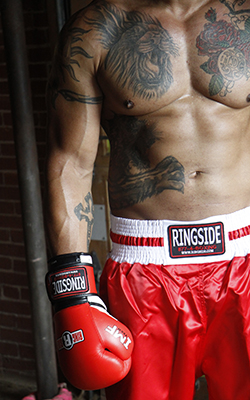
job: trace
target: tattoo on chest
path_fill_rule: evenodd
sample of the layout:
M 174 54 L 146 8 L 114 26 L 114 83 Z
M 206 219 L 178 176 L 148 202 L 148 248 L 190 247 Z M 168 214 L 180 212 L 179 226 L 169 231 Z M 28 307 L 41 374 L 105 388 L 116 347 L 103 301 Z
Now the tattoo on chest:
M 178 160 L 172 156 L 167 156 L 157 163 L 153 163 L 150 158 L 150 149 L 160 138 L 160 132 L 158 132 L 154 125 L 143 120 L 139 120 L 134 117 L 128 116 L 115 116 L 113 120 L 109 122 L 109 136 L 111 144 L 111 159 L 109 181 L 110 203 L 112 209 L 119 209 L 135 205 L 161 193 L 166 190 L 175 190 L 184 193 L 184 186 L 185 182 L 184 173 L 184 168 Z
M 135 95 L 148 99 L 161 96 L 166 93 L 173 81 L 172 63 L 171 58 L 178 56 L 178 47 L 174 42 L 167 30 L 163 28 L 160 22 L 155 18 L 140 12 L 126 12 L 108 3 L 104 2 L 97 7 L 97 15 L 96 19 L 87 19 L 88 24 L 93 27 L 99 32 L 102 45 L 107 51 L 105 62 L 105 67 L 115 78 L 117 83 L 123 88 L 132 89 Z
M 209 92 L 211 96 L 219 95 L 225 96 L 232 91 L 236 81 L 243 79 L 248 80 L 250 76 L 250 9 L 242 9 L 241 7 L 245 2 L 245 0 L 237 0 L 231 1 L 223 0 L 219 0 L 225 7 L 225 19 L 218 20 L 216 9 L 210 8 L 205 14 L 206 22 L 202 31 L 197 38 L 196 43 L 198 50 L 198 55 L 208 58 L 200 67 L 203 71 L 211 76 L 209 87 Z
M 132 90 L 134 95 L 145 99 L 158 98 L 165 94 L 173 83 L 172 58 L 178 56 L 178 46 L 174 42 L 167 30 L 163 28 L 159 20 L 141 12 L 126 12 L 104 1 L 97 4 L 92 17 L 85 17 L 84 21 L 90 29 L 72 28 L 73 20 L 62 31 L 58 49 L 57 66 L 57 71 L 64 79 L 65 73 L 75 82 L 79 81 L 77 75 L 81 67 L 80 63 L 75 59 L 76 55 L 88 59 L 93 58 L 93 54 L 89 54 L 84 48 L 84 36 L 94 29 L 98 35 L 98 39 L 106 53 L 104 67 L 114 78 L 121 88 Z M 103 101 L 101 97 L 91 97 L 67 90 L 59 90 L 58 77 L 54 73 L 54 78 L 51 82 L 52 100 L 54 107 L 57 96 L 62 95 L 66 101 L 74 101 L 91 104 L 97 104 Z

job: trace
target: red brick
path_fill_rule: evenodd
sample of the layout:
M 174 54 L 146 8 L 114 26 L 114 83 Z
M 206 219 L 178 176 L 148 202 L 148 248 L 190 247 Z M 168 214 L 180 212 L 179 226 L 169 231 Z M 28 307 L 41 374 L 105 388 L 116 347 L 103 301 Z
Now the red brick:
M 7 67 L 5 63 L 1 65 L 0 66 L 0 73 L 1 79 L 7 79 L 8 75 L 7 71 Z
M 16 273 L 14 272 L 4 271 L 2 272 L 1 273 L 1 283 L 15 286 L 20 287 L 26 287 L 28 286 L 28 282 L 26 274 Z
M 6 121 L 5 119 L 9 120 L 10 114 L 8 113 L 4 113 L 4 112 L 2 113 L 3 123 L 4 126 L 1 126 L 0 129 L 0 141 L 4 142 L 5 143 L 14 143 L 14 140 L 12 127 L 7 127 Z M 11 125 L 12 121 L 10 124 Z
M 7 132 L 6 136 L 6 140 L 13 140 L 13 135 L 12 120 L 12 116 L 11 112 L 5 111 L 7 112 L 3 112 L 3 124 L 4 124 L 6 128 L 5 129 Z M 10 128 L 7 128 L 8 127 Z
M 22 219 L 20 216 L 16 215 L 2 215 L 0 219 L 0 227 L 3 228 L 7 228 L 22 229 Z M 0 198 L 1 196 L 1 187 L 0 189 Z M 0 253 L 1 255 L 1 251 Z
M 16 158 L 14 156 L 12 157 L 0 157 L 0 170 L 16 170 L 17 168 Z
M 14 286 L 7 285 L 3 285 L 3 297 L 6 299 L 13 299 L 17 300 L 20 299 L 20 289 L 18 287 Z
M 44 160 L 45 159 L 46 151 L 46 147 L 45 143 L 39 143 L 41 144 L 37 144 L 37 148 L 38 156 L 39 158 Z
M 0 340 L 0 353 L 4 356 L 8 356 L 17 357 L 19 356 L 19 352 L 18 345 L 15 343 L 11 343 L 1 342 Z
M 45 77 L 43 80 L 39 79 L 40 80 L 35 80 L 31 81 L 31 88 L 33 96 L 41 95 L 39 96 L 45 96 L 46 90 L 47 81 Z
M 43 11 L 45 8 L 45 4 L 44 0 L 35 1 L 33 0 L 23 0 L 23 6 L 24 14 L 28 11 L 38 12 L 39 11 Z
M 30 315 L 30 307 L 28 303 L 24 302 L 23 303 L 19 301 L 13 301 L 5 300 L 1 299 L 0 304 L 0 312 L 4 312 L 12 314 L 29 315 Z
M 5 51 L 3 47 L 1 48 L 0 46 L 0 63 L 5 63 L 6 61 Z
M 24 241 L 24 237 L 23 230 L 11 230 L 10 234 L 11 240 L 14 243 L 23 243 Z
M 45 43 L 48 43 L 48 29 L 46 28 L 35 29 L 37 28 L 31 30 L 27 30 L 26 33 L 26 43 L 28 48 L 31 45 L 36 45 L 36 46 L 40 45 L 44 46 Z
M 26 316 L 19 316 L 19 314 L 16 318 L 16 322 L 18 330 L 25 331 L 32 331 L 32 321 L 30 315 Z
M 30 301 L 30 290 L 27 288 L 22 288 L 20 289 L 21 293 L 21 300 L 28 301 Z
M 51 54 L 49 45 L 45 47 L 39 47 L 33 48 L 28 49 L 28 56 L 29 62 L 34 63 L 39 63 L 44 62 L 51 59 Z M 1 58 L 1 54 L 0 56 Z
M 22 214 L 21 205 L 20 201 L 15 201 L 17 202 L 14 202 L 15 211 L 14 214 L 21 216 Z
M 27 273 L 27 269 L 26 260 L 24 259 L 13 259 L 13 270 L 14 272 L 23 273 Z
M 34 26 L 33 15 L 30 13 L 24 13 L 23 18 L 24 16 L 24 23 L 26 30 L 29 28 L 33 28 Z
M 8 229 L 1 229 L 0 227 L 0 242 L 9 242 L 10 238 L 10 233 Z
M 15 328 L 17 327 L 17 320 L 15 315 L 4 313 L 0 313 L 0 327 L 4 327 Z
M 40 12 L 42 13 L 38 13 L 34 14 L 34 22 L 36 27 L 43 27 L 47 25 L 48 23 L 48 21 L 47 16 L 45 12 L 44 13 Z
M 14 202 L 6 201 L 0 201 L 0 215 L 9 214 L 13 214 L 15 209 L 14 204 Z
M 10 110 L 10 99 L 8 95 L 0 95 L 0 109 L 3 110 Z
M 29 65 L 29 70 L 31 79 L 32 78 L 36 78 L 40 79 L 42 77 L 46 77 L 47 75 L 47 65 L 42 62 L 38 63 Z
M 42 125 L 36 128 L 36 136 L 38 145 L 41 144 L 45 145 L 46 143 L 46 126 L 42 127 Z M 47 124 L 46 120 L 44 120 L 45 125 Z
M 3 270 L 11 270 L 12 268 L 12 259 L 9 257 L 3 257 L 1 254 L 0 259 L 0 271 Z
M 14 142 L 10 143 L 2 143 L 1 146 L 1 152 L 5 157 L 8 156 L 13 156 L 11 157 L 15 156 L 15 147 Z
M 3 368 L 7 368 L 10 372 L 11 370 L 15 371 L 31 371 L 30 374 L 32 373 L 35 374 L 35 361 L 31 360 L 26 360 L 18 358 L 10 357 L 6 357 L 3 357 L 3 363 L 2 361 L 3 367 Z
M 12 186 L 18 186 L 18 180 L 17 171 L 11 171 L 13 172 L 4 173 L 4 182 L 7 187 L 7 185 Z
M 7 79 L 6 81 L 2 81 L 1 79 L 0 84 L 0 93 L 3 95 L 9 94 L 9 87 Z
M 47 112 L 38 112 L 37 114 L 38 118 L 36 126 L 37 125 L 39 127 L 47 128 Z M 42 140 L 43 142 L 46 138 L 45 134 L 44 136 L 45 130 L 40 130 L 42 135 L 42 137 L 40 137 L 40 133 L 38 129 L 37 136 L 37 140 L 40 141 Z
M 20 331 L 16 329 L 4 328 L 0 328 L 1 341 L 16 342 L 18 338 L 18 343 L 26 344 L 31 345 L 33 344 L 33 336 L 32 332 L 24 331 Z
M 35 357 L 35 351 L 33 346 L 23 345 L 19 345 L 19 349 L 20 357 L 26 359 L 34 359 Z
M 12 187 L 3 186 L 5 187 L 0 187 L 0 200 L 19 200 L 20 198 L 20 194 L 19 187 L 10 186 Z M 1 221 L 0 224 L 1 226 Z
M 37 111 L 46 110 L 46 105 L 45 96 L 33 96 L 32 101 L 34 110 Z

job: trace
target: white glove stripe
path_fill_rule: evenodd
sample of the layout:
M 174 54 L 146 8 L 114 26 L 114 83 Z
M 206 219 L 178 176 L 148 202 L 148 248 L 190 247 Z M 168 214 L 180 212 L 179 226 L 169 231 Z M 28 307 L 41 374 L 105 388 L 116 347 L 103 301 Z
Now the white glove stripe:
M 99 311 L 107 311 L 107 308 L 105 304 L 101 299 L 99 296 L 92 295 L 88 295 L 86 296 L 89 304 L 92 306 L 97 308 L 101 310 Z

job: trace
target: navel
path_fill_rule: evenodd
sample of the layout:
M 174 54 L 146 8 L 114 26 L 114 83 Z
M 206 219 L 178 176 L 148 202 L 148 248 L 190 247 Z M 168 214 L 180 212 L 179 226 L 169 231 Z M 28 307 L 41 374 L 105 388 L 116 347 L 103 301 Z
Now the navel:
M 250 102 L 250 95 L 249 93 L 246 99 L 247 102 Z
M 132 109 L 134 106 L 134 102 L 131 100 L 126 100 L 124 103 L 125 107 L 128 109 Z
M 188 175 L 190 179 L 194 179 L 200 176 L 203 172 L 201 171 L 194 171 L 192 172 Z

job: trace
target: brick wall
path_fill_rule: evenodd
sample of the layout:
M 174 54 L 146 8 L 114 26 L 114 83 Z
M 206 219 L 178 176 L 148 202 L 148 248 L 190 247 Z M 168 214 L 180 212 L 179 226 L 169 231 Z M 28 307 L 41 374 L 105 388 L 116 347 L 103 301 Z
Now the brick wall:
M 10 373 L 34 376 L 35 372 L 34 350 L 32 343 L 32 333 L 27 279 L 22 227 L 21 211 L 18 186 L 16 164 L 8 86 L 3 41 L 2 27 L 0 24 L 0 376 Z M 46 83 L 50 66 L 51 51 L 46 0 L 23 0 L 24 19 L 31 85 L 38 154 L 40 172 L 43 171 L 45 148 L 46 117 L 45 96 Z M 41 182 L 44 180 L 41 172 Z

